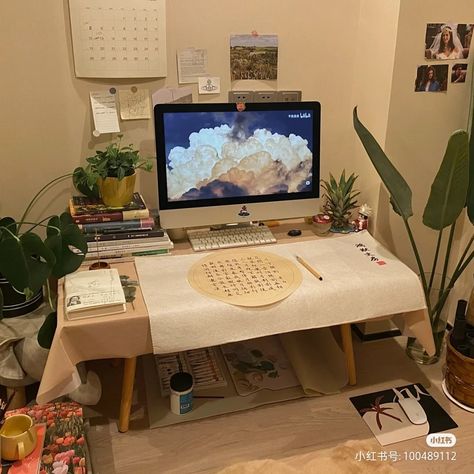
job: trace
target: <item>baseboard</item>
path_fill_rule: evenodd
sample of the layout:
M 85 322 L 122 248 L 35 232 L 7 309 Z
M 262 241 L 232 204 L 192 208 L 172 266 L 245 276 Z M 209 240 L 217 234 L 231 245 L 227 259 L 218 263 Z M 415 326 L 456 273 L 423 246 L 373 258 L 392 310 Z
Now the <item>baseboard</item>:
M 352 324 L 352 330 L 358 337 L 361 342 L 366 342 L 400 336 L 401 334 L 400 330 L 396 329 L 380 332 L 376 333 L 364 334 L 356 324 Z

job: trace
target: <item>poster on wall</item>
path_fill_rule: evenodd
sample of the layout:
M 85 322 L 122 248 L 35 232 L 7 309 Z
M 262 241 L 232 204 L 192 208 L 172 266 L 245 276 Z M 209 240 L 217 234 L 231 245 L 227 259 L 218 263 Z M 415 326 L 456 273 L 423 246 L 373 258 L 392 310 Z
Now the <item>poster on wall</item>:
M 230 58 L 231 80 L 277 80 L 278 52 L 278 35 L 272 35 L 239 34 L 241 35 L 231 35 L 230 40 Z
M 69 6 L 75 70 L 76 77 L 105 78 L 127 78 L 166 77 L 167 71 L 165 21 L 165 0 L 102 0 L 69 0 Z
M 448 74 L 448 64 L 442 64 L 440 65 L 424 65 L 418 66 L 415 82 L 415 92 L 444 92 L 447 90 Z
M 466 59 L 468 58 L 474 24 L 438 23 L 428 23 L 426 28 L 425 43 L 425 58 L 432 60 L 445 60 Z

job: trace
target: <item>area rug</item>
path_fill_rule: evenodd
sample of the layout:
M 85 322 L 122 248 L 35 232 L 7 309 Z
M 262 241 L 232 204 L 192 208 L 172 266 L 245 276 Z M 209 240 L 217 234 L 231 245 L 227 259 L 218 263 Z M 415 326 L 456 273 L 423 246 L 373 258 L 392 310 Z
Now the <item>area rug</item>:
M 379 444 L 372 441 L 349 441 L 333 448 L 297 456 L 290 457 L 279 460 L 267 459 L 236 463 L 221 470 L 217 474 L 317 474 L 321 473 L 342 474 L 368 474 L 372 473 L 383 474 L 396 474 L 401 472 L 388 461 L 373 460 L 375 461 L 358 460 L 359 453 L 375 452 L 375 458 L 380 449 Z

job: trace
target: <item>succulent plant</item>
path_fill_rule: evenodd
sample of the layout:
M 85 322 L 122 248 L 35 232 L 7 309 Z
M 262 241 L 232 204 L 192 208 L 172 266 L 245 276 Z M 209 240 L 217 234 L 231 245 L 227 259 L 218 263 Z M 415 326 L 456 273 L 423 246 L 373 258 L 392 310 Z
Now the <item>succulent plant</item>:
M 329 181 L 321 180 L 321 185 L 325 192 L 323 196 L 325 199 L 324 208 L 324 212 L 332 217 L 333 221 L 333 228 L 342 229 L 349 225 L 349 220 L 352 214 L 352 210 L 357 207 L 357 200 L 355 199 L 360 193 L 353 189 L 354 184 L 358 176 L 353 173 L 346 180 L 345 171 L 344 169 L 338 181 L 329 173 Z

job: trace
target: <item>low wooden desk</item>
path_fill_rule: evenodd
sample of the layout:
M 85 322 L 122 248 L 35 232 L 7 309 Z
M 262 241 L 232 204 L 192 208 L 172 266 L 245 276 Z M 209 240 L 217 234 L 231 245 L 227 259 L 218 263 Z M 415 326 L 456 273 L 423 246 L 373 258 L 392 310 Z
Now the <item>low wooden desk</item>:
M 128 431 L 137 356 L 153 352 L 148 314 L 140 289 L 137 290 L 137 297 L 133 304 L 127 303 L 127 313 L 116 315 L 72 321 L 64 319 L 62 281 L 59 285 L 58 325 L 36 400 L 41 404 L 68 393 L 77 388 L 80 382 L 75 365 L 82 361 L 111 358 L 124 358 L 121 405 L 119 419 L 119 431 L 123 432 Z M 398 317 L 397 324 L 409 329 L 409 334 L 418 337 L 429 353 L 434 353 L 434 345 L 429 321 L 425 310 L 418 310 Z M 293 222 L 271 228 L 279 243 L 317 239 L 311 225 Z M 352 342 L 350 322 L 339 325 L 350 385 L 356 384 L 356 373 Z M 120 272 L 129 275 L 132 279 L 137 278 L 133 259 L 115 259 L 110 261 L 112 265 L 120 268 Z M 177 242 L 173 254 L 191 253 L 188 241 Z M 296 227 L 302 230 L 302 235 L 296 238 L 287 236 L 288 230 Z M 332 235 L 324 238 L 338 238 Z M 264 245 L 256 248 L 265 249 Z M 158 259 L 171 257 L 154 257 Z

